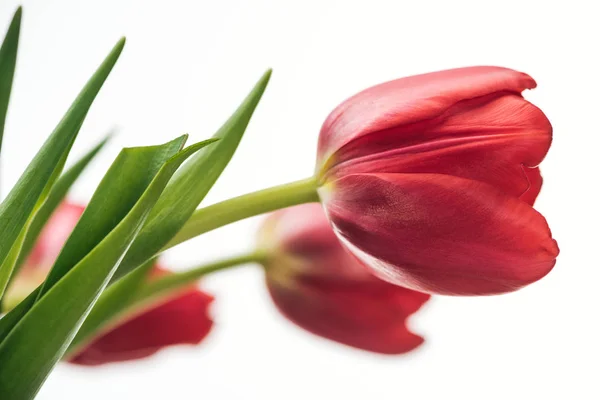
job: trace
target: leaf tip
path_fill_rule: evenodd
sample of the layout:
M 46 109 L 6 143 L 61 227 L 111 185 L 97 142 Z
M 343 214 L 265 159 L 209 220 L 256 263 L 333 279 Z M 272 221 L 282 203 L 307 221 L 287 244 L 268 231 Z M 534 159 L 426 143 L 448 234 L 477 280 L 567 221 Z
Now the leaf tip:
M 268 68 L 263 74 L 254 87 L 247 99 L 252 99 L 255 101 L 254 108 L 258 103 L 258 101 L 262 96 L 270 80 L 272 73 L 272 68 Z
M 126 43 L 126 37 L 124 36 L 120 38 L 115 45 L 112 50 L 112 53 L 117 55 L 116 56 L 118 57 L 124 48 Z
M 112 126 L 107 132 L 102 142 L 106 142 L 118 135 L 119 131 L 119 127 L 115 126 Z
M 9 32 L 14 31 L 19 32 L 20 30 L 21 21 L 22 17 L 22 6 L 18 6 L 13 16 L 11 23 L 9 27 Z
M 268 68 L 263 74 L 260 80 L 259 81 L 260 84 L 266 86 L 270 80 L 273 70 L 272 68 Z
M 22 17 L 22 11 L 23 7 L 20 5 L 19 5 L 16 10 L 14 14 L 13 20 L 21 22 L 20 21 Z

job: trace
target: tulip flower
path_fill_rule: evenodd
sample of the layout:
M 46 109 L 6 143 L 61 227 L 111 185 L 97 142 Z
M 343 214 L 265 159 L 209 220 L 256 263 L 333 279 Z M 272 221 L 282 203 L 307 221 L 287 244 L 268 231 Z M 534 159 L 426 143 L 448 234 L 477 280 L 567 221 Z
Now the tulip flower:
M 202 341 L 209 332 L 213 323 L 208 314 L 208 309 L 213 297 L 189 285 L 158 304 L 154 304 L 140 313 L 130 316 L 96 338 L 68 361 L 79 365 L 94 365 L 138 359 L 147 357 L 168 346 L 183 344 L 196 344 Z M 20 272 L 10 289 L 7 299 L 22 299 L 42 282 L 58 255 L 63 245 L 83 212 L 84 207 L 66 202 L 59 206 L 44 229 Z M 151 274 L 151 280 L 170 273 L 156 264 Z
M 400 79 L 369 88 L 342 103 L 326 119 L 320 133 L 315 176 L 241 196 L 197 210 L 169 246 L 179 243 L 218 227 L 251 216 L 307 202 L 321 202 L 340 241 L 377 276 L 391 283 L 431 294 L 460 295 L 485 295 L 511 292 L 541 279 L 554 267 L 559 250 L 545 219 L 533 206 L 543 184 L 539 166 L 549 149 L 552 138 L 552 126 L 542 111 L 522 97 L 522 91 L 536 87 L 535 81 L 524 73 L 497 67 L 470 67 L 426 74 Z
M 410 288 L 431 293 L 458 295 L 482 295 L 513 291 L 540 279 L 554 267 L 558 247 L 543 216 L 531 207 L 541 188 L 542 180 L 538 166 L 548 151 L 551 141 L 552 127 L 543 112 L 522 97 L 521 91 L 536 87 L 535 81 L 526 74 L 498 67 L 473 67 L 438 72 L 405 78 L 375 86 L 348 99 L 335 109 L 325 121 L 320 134 L 318 156 L 319 193 L 337 235 L 358 258 L 382 279 Z
M 193 345 L 200 343 L 208 334 L 213 323 L 206 311 L 213 300 L 212 296 L 192 287 L 187 287 L 169 300 L 144 311 L 140 314 L 119 324 L 114 328 L 101 335 L 68 361 L 75 364 L 92 366 L 101 364 L 139 359 L 151 356 L 167 346 L 186 344 Z M 151 279 L 155 279 L 171 273 L 167 270 L 155 265 Z
M 266 283 L 273 300 L 281 312 L 294 323 L 317 335 L 357 348 L 379 353 L 392 354 L 404 353 L 414 349 L 424 342 L 422 337 L 410 331 L 406 324 L 408 318 L 414 314 L 431 296 L 385 282 L 371 275 L 364 266 L 342 246 L 331 228 L 321 206 L 317 204 L 307 204 L 275 212 L 267 219 L 260 233 L 260 247 L 265 254 Z

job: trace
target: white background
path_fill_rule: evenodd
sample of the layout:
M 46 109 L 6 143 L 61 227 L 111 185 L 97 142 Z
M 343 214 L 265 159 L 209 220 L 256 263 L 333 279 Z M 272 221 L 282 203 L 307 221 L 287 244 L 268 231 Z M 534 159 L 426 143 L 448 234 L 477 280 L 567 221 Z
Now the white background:
M 421 350 L 404 357 L 375 356 L 314 337 L 289 323 L 274 310 L 257 268 L 225 272 L 205 280 L 203 285 L 217 297 L 212 310 L 217 325 L 201 346 L 170 349 L 147 361 L 93 369 L 60 365 L 40 393 L 39 399 L 441 399 L 599 399 L 600 343 L 598 320 L 600 265 L 598 260 L 600 213 L 598 165 L 600 100 L 599 25 L 593 1 L 367 1 L 228 1 L 24 0 L 22 43 L 3 150 L 2 189 L 12 185 L 99 62 L 123 33 L 129 38 L 123 55 L 92 109 L 73 153 L 78 156 L 116 125 L 120 132 L 74 190 L 73 197 L 85 201 L 120 148 L 127 145 L 156 144 L 188 131 L 193 142 L 211 136 L 268 66 L 274 68 L 273 79 L 234 159 L 204 204 L 307 176 L 312 173 L 318 130 L 326 115 L 344 98 L 375 83 L 407 75 L 452 67 L 483 64 L 507 66 L 527 72 L 537 80 L 540 87 L 525 96 L 546 111 L 555 129 L 555 142 L 542 168 L 546 183 L 536 207 L 546 215 L 562 250 L 556 268 L 545 279 L 515 294 L 487 298 L 435 298 L 411 323 L 428 340 Z M 251 248 L 258 219 L 252 219 L 214 232 L 173 250 L 165 257 L 172 268 L 182 268 Z M 0 3 L 0 28 L 4 31 L 18 2 L 5 0 Z

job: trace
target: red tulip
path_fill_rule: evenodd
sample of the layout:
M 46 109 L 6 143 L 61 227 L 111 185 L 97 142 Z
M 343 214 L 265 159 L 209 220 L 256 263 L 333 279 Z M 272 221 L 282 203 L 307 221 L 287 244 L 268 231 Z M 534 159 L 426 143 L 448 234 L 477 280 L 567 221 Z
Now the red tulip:
M 552 127 L 542 111 L 524 99 L 520 92 L 536 87 L 535 81 L 526 74 L 498 67 L 472 67 L 438 72 L 401 79 L 370 88 L 348 99 L 334 110 L 324 123 L 320 135 L 318 155 L 318 173 L 322 184 L 320 192 L 327 213 L 338 235 L 351 251 L 384 280 L 413 289 L 436 294 L 472 295 L 494 294 L 513 291 L 540 279 L 552 269 L 559 251 L 545 218 L 531 207 L 540 190 L 542 181 L 538 166 L 548 151 L 551 141 Z
M 167 346 L 182 344 L 197 344 L 207 335 L 212 325 L 212 321 L 207 312 L 213 297 L 195 288 L 191 287 L 183 290 L 164 302 L 133 316 L 97 338 L 87 347 L 69 361 L 77 364 L 94 365 L 143 358 L 151 355 Z M 83 212 L 85 208 L 65 201 L 56 211 L 41 234 L 29 257 L 10 290 L 8 298 L 21 299 L 42 282 L 58 255 L 61 249 Z M 169 272 L 155 265 L 152 276 L 158 276 Z
M 429 295 L 387 283 L 371 275 L 339 242 L 332 230 L 320 204 L 307 204 L 279 211 L 269 217 L 262 228 L 260 238 L 262 246 L 270 255 L 266 264 L 266 279 L 269 291 L 276 305 L 283 314 L 296 324 L 317 335 L 354 347 L 374 352 L 389 354 L 401 354 L 414 349 L 423 343 L 423 338 L 411 332 L 406 325 L 407 318 L 414 313 L 429 299 Z
M 212 296 L 194 288 L 190 288 L 179 294 L 173 299 L 154 307 L 127 321 L 97 338 L 81 352 L 68 361 L 72 363 L 84 365 L 95 365 L 144 358 L 154 354 L 166 346 L 185 344 L 199 344 L 209 332 L 213 323 L 207 313 L 208 307 L 213 300 Z M 169 272 L 157 266 L 154 271 L 154 276 L 159 276 Z

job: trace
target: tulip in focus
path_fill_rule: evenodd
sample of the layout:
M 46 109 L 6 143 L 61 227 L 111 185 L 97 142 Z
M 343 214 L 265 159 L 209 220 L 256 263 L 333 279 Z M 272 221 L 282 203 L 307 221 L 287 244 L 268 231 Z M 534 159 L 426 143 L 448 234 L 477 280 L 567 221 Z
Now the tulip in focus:
M 209 332 L 213 323 L 208 314 L 208 309 L 213 297 L 193 287 L 189 287 L 182 290 L 162 303 L 154 306 L 120 323 L 95 339 L 74 357 L 67 361 L 82 365 L 94 365 L 138 359 L 147 357 L 168 346 L 183 344 L 199 344 Z M 26 296 L 41 283 L 56 259 L 60 251 L 84 210 L 81 206 L 65 202 L 56 211 L 42 232 L 28 259 L 19 273 L 7 296 L 9 305 L 12 299 L 18 301 Z M 169 273 L 159 266 L 155 266 L 150 279 Z
M 382 279 L 409 288 L 430 293 L 453 295 L 485 295 L 514 291 L 542 278 L 553 268 L 559 251 L 544 217 L 532 207 L 541 187 L 542 180 L 538 166 L 548 151 L 552 137 L 552 127 L 542 111 L 522 97 L 521 92 L 537 85 L 527 74 L 499 67 L 472 67 L 419 75 L 385 83 L 366 90 L 345 101 L 332 112 L 323 125 L 319 140 L 317 170 L 320 197 L 336 233 L 352 253 Z
M 423 343 L 423 338 L 409 330 L 406 324 L 409 317 L 413 314 L 429 299 L 429 295 L 387 283 L 373 276 L 340 244 L 319 204 L 306 204 L 278 211 L 269 216 L 260 233 L 260 246 L 268 256 L 265 265 L 268 289 L 276 305 L 283 314 L 296 324 L 317 335 L 357 348 L 379 353 L 400 354 L 413 350 Z

